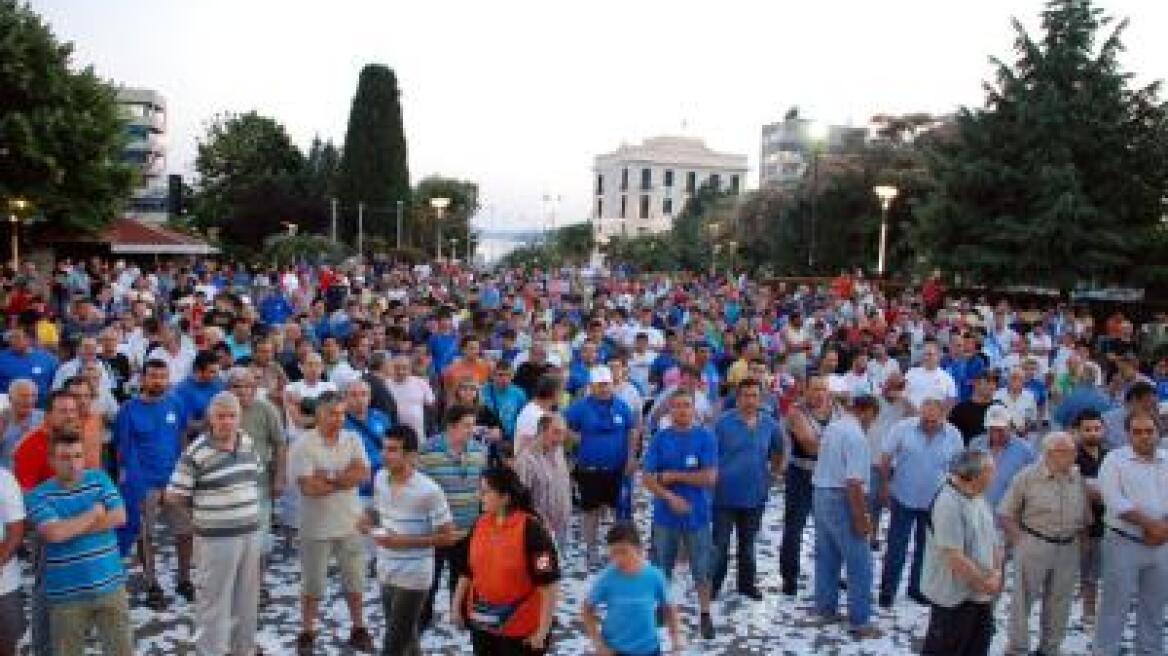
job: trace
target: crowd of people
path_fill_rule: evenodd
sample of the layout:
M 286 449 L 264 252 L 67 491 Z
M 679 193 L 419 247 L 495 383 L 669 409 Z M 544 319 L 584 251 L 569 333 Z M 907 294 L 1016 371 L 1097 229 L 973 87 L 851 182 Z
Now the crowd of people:
M 554 652 L 562 570 L 571 552 L 592 577 L 579 617 L 598 654 L 651 655 L 716 637 L 715 599 L 735 593 L 751 601 L 808 590 L 814 602 L 807 626 L 842 625 L 858 641 L 881 636 L 875 610 L 910 602 L 930 608 L 922 654 L 988 654 L 998 612 L 1006 613 L 1006 653 L 1058 655 L 1076 595 L 1099 656 L 1118 654 L 1127 625 L 1134 624 L 1134 653 L 1163 655 L 1168 568 L 1168 348 L 1151 347 L 1164 322 L 1138 327 L 1118 313 L 1102 321 L 1063 302 L 1035 308 L 946 293 L 938 277 L 896 293 L 849 273 L 820 286 L 674 273 L 477 270 L 451 264 L 252 267 L 210 260 L 144 265 L 96 258 L 6 272 L 0 302 L 8 318 L 0 361 L 0 656 L 14 653 L 27 630 L 33 653 L 74 656 L 95 636 L 105 654 L 135 653 L 131 603 L 161 612 L 180 597 L 193 608 L 193 651 L 204 656 L 255 655 L 258 611 L 269 600 L 263 583 L 281 543 L 296 550 L 300 575 L 299 655 L 315 653 L 321 605 L 336 582 L 349 612 L 349 647 L 388 654 L 421 654 L 421 634 L 439 621 L 468 631 L 475 653 L 496 656 Z M 777 581 L 763 580 L 755 548 L 767 504 L 783 505 Z M 698 612 L 695 623 L 683 623 L 673 575 L 687 570 Z M 384 626 L 369 627 L 363 603 L 372 576 L 381 598 Z M 801 572 L 804 539 L 814 539 L 813 572 Z M 1042 607 L 1037 645 L 1027 625 L 1034 604 Z M 26 604 L 23 570 L 32 580 Z

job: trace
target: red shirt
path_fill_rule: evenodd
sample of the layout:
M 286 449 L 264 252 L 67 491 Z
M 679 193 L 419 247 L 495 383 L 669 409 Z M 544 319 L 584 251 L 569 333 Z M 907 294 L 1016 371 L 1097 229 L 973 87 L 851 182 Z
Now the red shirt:
M 24 435 L 15 447 L 13 454 L 13 473 L 23 491 L 28 491 L 54 476 L 54 472 L 48 461 L 48 429 L 42 424 Z

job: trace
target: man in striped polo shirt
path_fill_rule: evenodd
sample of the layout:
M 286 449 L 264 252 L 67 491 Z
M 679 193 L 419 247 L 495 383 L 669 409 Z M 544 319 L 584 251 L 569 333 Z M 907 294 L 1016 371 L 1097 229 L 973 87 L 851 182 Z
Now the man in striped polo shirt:
M 448 410 L 445 417 L 446 431 L 429 442 L 419 457 L 419 469 L 436 482 L 445 494 L 454 519 L 457 542 L 449 547 L 439 547 L 436 551 L 433 577 L 428 599 L 423 606 L 420 628 L 424 631 L 431 623 L 435 598 L 444 564 L 449 570 L 448 590 L 452 595 L 466 557 L 466 537 L 480 514 L 480 479 L 487 463 L 487 452 L 484 446 L 472 438 L 476 423 L 477 412 L 475 408 L 456 404 Z
M 259 464 L 252 439 L 240 430 L 242 409 L 239 401 L 231 392 L 223 391 L 213 396 L 207 408 L 209 431 L 192 442 L 179 459 L 166 492 L 166 500 L 182 512 L 192 512 L 191 522 L 194 528 L 195 600 L 195 651 L 200 656 L 219 656 L 225 654 L 254 654 L 259 594 L 259 566 L 263 539 L 259 531 Z
M 387 627 L 383 653 L 404 656 L 420 656 L 422 652 L 418 638 L 418 624 L 433 576 L 435 547 L 448 546 L 454 542 L 456 529 L 444 492 L 431 478 L 415 470 L 414 462 L 419 447 L 417 435 L 409 425 L 401 424 L 388 429 L 384 436 L 382 458 L 384 468 L 375 476 L 372 520 L 364 524 L 377 544 L 378 573 L 382 588 L 382 601 Z
M 114 529 L 124 524 L 126 519 L 124 504 L 114 484 L 101 469 L 85 469 L 85 455 L 80 434 L 70 430 L 56 430 L 50 436 L 49 457 L 55 476 L 26 493 L 27 517 L 45 544 L 45 592 L 49 607 L 53 651 L 60 656 L 73 656 L 85 653 L 87 635 L 96 628 L 105 656 L 132 656 L 133 648 L 124 570 Z

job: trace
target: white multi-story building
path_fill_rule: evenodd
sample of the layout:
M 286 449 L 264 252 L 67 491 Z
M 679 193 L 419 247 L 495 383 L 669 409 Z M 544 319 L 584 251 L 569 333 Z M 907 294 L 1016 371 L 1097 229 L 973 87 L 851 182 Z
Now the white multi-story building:
M 671 228 L 673 217 L 682 210 L 687 199 L 704 185 L 709 184 L 723 191 L 738 193 L 743 190 L 747 168 L 747 156 L 713 151 L 699 139 L 679 136 L 663 136 L 646 139 L 639 145 L 624 144 L 615 151 L 595 157 L 592 219 L 593 227 L 599 243 L 613 236 L 633 236 L 667 231 Z
M 138 179 L 125 213 L 129 218 L 156 223 L 166 222 L 168 214 L 168 188 L 166 154 L 166 103 L 162 95 L 152 90 L 123 87 L 118 89 L 117 100 L 127 121 L 126 129 L 129 139 L 123 152 L 123 161 L 134 166 L 138 173 Z
M 759 172 L 759 187 L 797 182 L 806 176 L 816 153 L 836 155 L 852 152 L 862 148 L 868 136 L 867 127 L 829 126 L 819 135 L 814 134 L 812 120 L 795 116 L 789 116 L 782 121 L 762 126 Z

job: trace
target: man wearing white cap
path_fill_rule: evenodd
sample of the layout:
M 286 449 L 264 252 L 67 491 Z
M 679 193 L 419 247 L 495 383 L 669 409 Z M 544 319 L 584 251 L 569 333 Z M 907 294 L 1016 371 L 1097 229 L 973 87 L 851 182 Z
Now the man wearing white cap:
M 623 476 L 636 467 L 635 457 L 639 451 L 635 417 L 632 409 L 613 394 L 613 377 L 609 367 L 601 365 L 592 368 L 589 373 L 590 388 L 588 395 L 572 403 L 565 411 L 565 418 L 569 428 L 579 436 L 574 474 L 580 495 L 580 505 L 583 512 L 582 531 L 586 549 L 587 562 L 590 567 L 597 562 L 598 552 L 599 513 L 602 507 L 616 508 Z

